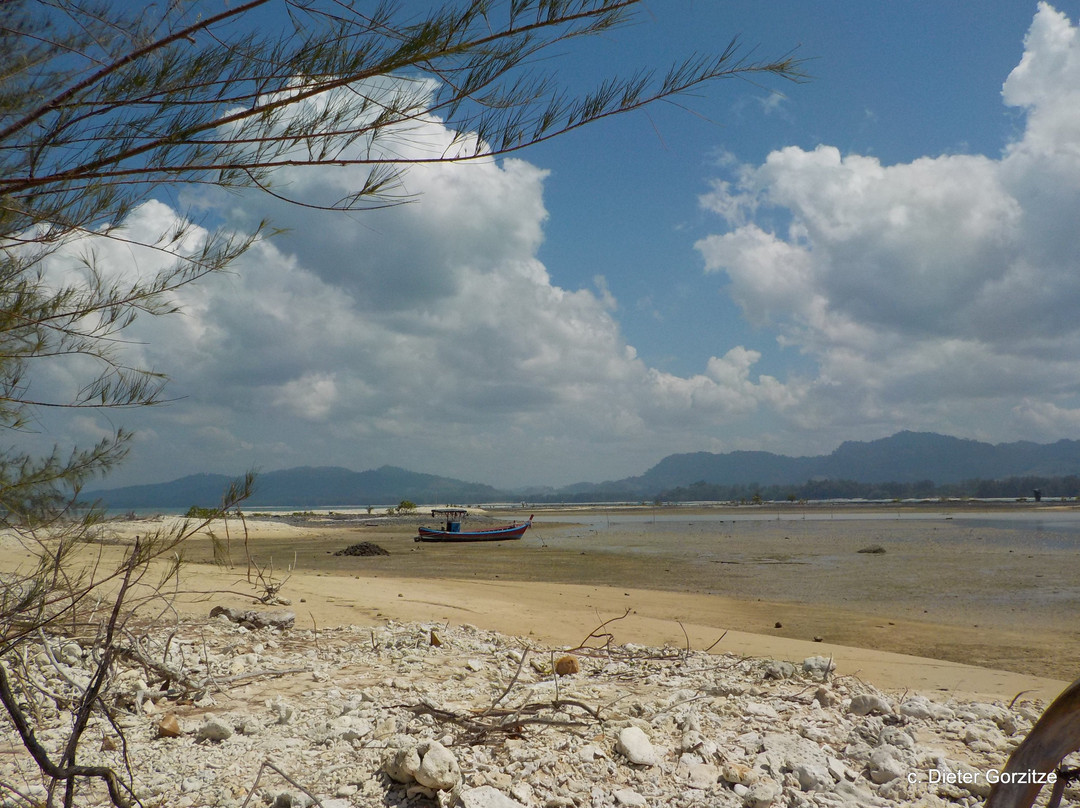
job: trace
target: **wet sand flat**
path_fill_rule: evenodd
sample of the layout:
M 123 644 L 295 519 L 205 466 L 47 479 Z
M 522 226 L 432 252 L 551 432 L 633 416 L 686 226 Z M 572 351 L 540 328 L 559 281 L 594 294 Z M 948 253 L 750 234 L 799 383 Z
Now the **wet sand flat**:
M 643 512 L 573 515 L 582 523 L 571 523 L 567 512 L 539 513 L 534 527 L 523 541 L 464 544 L 414 543 L 414 525 L 386 525 L 305 529 L 257 539 L 253 547 L 258 562 L 301 573 L 354 579 L 326 585 L 346 602 L 363 599 L 363 581 L 374 578 L 415 579 L 419 592 L 430 579 L 509 584 L 516 582 L 563 584 L 696 596 L 684 619 L 726 629 L 809 642 L 818 638 L 827 643 L 921 656 L 1065 680 L 1080 674 L 1080 554 L 1072 548 L 1076 535 L 1066 528 L 1033 529 L 1030 523 L 943 516 L 929 509 L 916 518 L 889 518 L 879 510 L 869 517 L 845 510 L 843 518 L 799 518 L 798 512 L 779 511 L 776 519 L 742 513 L 661 513 L 653 520 Z M 336 557 L 332 553 L 357 541 L 371 541 L 391 552 L 385 557 Z M 208 560 L 208 548 L 194 543 L 187 554 L 192 561 Z

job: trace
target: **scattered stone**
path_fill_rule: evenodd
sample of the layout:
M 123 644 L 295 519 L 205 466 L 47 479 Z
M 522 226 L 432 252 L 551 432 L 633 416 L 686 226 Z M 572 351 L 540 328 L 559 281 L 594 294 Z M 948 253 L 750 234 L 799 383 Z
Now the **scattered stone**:
M 287 724 L 292 720 L 295 711 L 292 705 L 288 704 L 278 697 L 269 705 L 271 712 L 274 716 L 277 724 L 282 725 Z
M 632 764 L 646 766 L 659 766 L 659 758 L 648 736 L 638 726 L 629 726 L 620 731 L 615 749 L 625 756 Z
M 416 744 L 397 748 L 390 748 L 381 769 L 393 780 L 399 783 L 407 784 L 415 781 L 416 774 L 422 761 Z
M 782 795 L 784 789 L 777 783 L 770 780 L 762 780 L 752 786 L 744 797 L 744 801 L 748 808 L 771 808 Z
M 520 642 L 470 626 L 406 624 L 264 633 L 227 618 L 182 622 L 147 640 L 145 654 L 176 674 L 170 678 L 121 657 L 104 698 L 124 739 L 135 791 L 146 804 L 239 806 L 262 762 L 270 759 L 296 783 L 264 778 L 256 801 L 265 808 L 308 805 L 307 789 L 329 808 L 357 805 L 459 805 L 463 808 L 584 808 L 588 806 L 770 808 L 884 808 L 974 806 L 986 797 L 986 771 L 1002 769 L 1009 752 L 1039 717 L 1043 705 L 1021 698 L 1016 704 L 963 701 L 946 693 L 884 693 L 853 677 L 830 678 L 834 663 L 827 656 L 811 657 L 799 665 L 690 651 L 674 656 L 643 646 L 624 646 L 590 658 L 590 674 L 553 683 L 549 665 L 521 666 Z M 66 737 L 79 682 L 89 681 L 95 657 L 63 637 L 52 637 L 52 658 L 36 643 L 27 648 L 26 662 L 46 688 L 24 691 L 15 679 L 16 697 L 37 706 L 36 737 L 56 748 Z M 0 743 L 16 751 L 0 757 L 0 782 L 24 778 L 30 762 L 13 730 L 0 728 Z M 106 763 L 118 761 L 115 730 L 107 723 L 94 724 L 84 749 Z M 546 725 L 517 737 L 516 710 L 526 703 Z M 205 682 L 205 689 L 171 697 L 182 682 Z M 211 686 L 239 673 L 246 678 L 223 691 Z M 513 680 L 514 685 L 495 712 L 491 702 Z M 47 796 L 27 785 L 28 798 L 43 804 Z M 549 651 L 533 642 L 535 660 L 547 659 Z M 574 705 L 602 708 L 600 720 Z M 158 713 L 151 720 L 144 712 L 152 697 Z M 479 722 L 491 729 L 479 734 L 465 728 Z M 195 745 L 216 743 L 211 753 Z
M 526 808 L 520 802 L 507 796 L 492 786 L 485 785 L 475 788 L 463 789 L 459 796 L 461 802 L 464 808 Z
M 630 788 L 625 788 L 615 791 L 614 796 L 617 804 L 621 806 L 626 806 L 626 808 L 641 808 L 648 805 L 646 798 L 635 790 Z
M 792 663 L 784 661 L 771 661 L 766 667 L 763 675 L 765 679 L 788 679 L 795 675 L 796 669 Z
M 210 613 L 211 618 L 222 616 L 232 622 L 254 630 L 268 628 L 283 630 L 292 628 L 295 622 L 295 613 L 283 610 L 268 611 L 242 610 L 233 607 L 221 606 L 215 606 Z
M 816 764 L 801 764 L 795 770 L 795 774 L 798 780 L 800 788 L 804 791 L 823 791 L 831 789 L 834 784 L 834 780 L 827 767 Z
M 201 741 L 220 742 L 231 738 L 233 734 L 233 730 L 227 723 L 215 716 L 208 716 L 206 720 L 196 731 L 195 736 L 197 741 Z
M 719 767 L 714 764 L 708 763 L 696 763 L 688 767 L 688 780 L 691 788 L 702 790 L 708 790 L 713 788 L 717 783 L 719 779 L 720 773 Z
M 904 774 L 907 767 L 898 759 L 897 750 L 889 745 L 885 745 L 874 750 L 870 755 L 868 769 L 870 778 L 874 783 L 883 784 L 895 779 Z
M 803 672 L 816 679 L 820 680 L 824 680 L 826 676 L 835 670 L 835 662 L 831 657 L 819 656 L 812 656 L 803 660 L 802 665 Z
M 271 804 L 271 808 L 307 808 L 312 804 L 312 800 L 303 793 L 297 793 L 290 791 L 283 791 L 276 795 Z
M 878 695 L 870 693 L 856 695 L 852 698 L 848 710 L 853 714 L 861 716 L 874 715 L 886 715 L 894 713 L 892 707 L 887 700 Z
M 884 554 L 887 552 L 885 548 L 879 545 L 872 545 L 860 549 L 856 552 L 864 554 Z
M 418 749 L 421 762 L 415 774 L 416 781 L 425 786 L 433 789 L 448 791 L 455 787 L 461 780 L 461 771 L 457 760 L 449 750 L 436 740 L 422 743 Z
M 838 701 L 835 695 L 825 686 L 819 686 L 815 692 L 813 699 L 821 706 L 826 708 L 834 706 Z
M 378 545 L 370 542 L 360 542 L 333 553 L 334 556 L 356 556 L 360 557 L 369 556 L 389 556 L 390 552 Z

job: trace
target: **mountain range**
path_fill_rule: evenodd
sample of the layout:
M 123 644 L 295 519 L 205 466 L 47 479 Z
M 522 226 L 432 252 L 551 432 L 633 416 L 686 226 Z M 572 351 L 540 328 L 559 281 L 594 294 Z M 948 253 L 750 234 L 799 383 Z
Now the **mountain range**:
M 641 475 L 598 483 L 581 483 L 556 489 L 501 490 L 487 485 L 409 471 L 391 466 L 361 472 L 335 467 L 306 467 L 260 473 L 254 494 L 244 506 L 387 506 L 406 500 L 417 502 L 482 502 L 569 498 L 580 500 L 594 494 L 597 499 L 652 499 L 670 489 L 697 484 L 773 486 L 802 484 L 814 480 L 843 480 L 868 483 L 931 481 L 938 485 L 971 480 L 997 480 L 1014 477 L 1054 478 L 1080 474 L 1080 441 L 1063 440 L 1050 444 L 1023 442 L 993 444 L 930 433 L 904 432 L 869 442 L 846 441 L 828 455 L 793 457 L 758 451 L 741 451 L 719 454 L 700 452 L 669 455 Z M 87 494 L 113 509 L 210 507 L 216 504 L 232 477 L 218 474 L 197 474 L 169 482 L 96 491 Z

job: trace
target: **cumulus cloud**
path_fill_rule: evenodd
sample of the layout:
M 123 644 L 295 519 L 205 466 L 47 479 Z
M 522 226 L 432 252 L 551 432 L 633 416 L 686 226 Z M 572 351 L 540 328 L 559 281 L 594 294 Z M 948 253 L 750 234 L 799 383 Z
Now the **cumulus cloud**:
M 131 332 L 139 362 L 169 372 L 176 401 L 163 409 L 125 414 L 124 422 L 139 429 L 129 474 L 118 481 L 168 479 L 195 471 L 321 465 L 367 468 L 387 463 L 505 486 L 633 475 L 669 451 L 707 447 L 723 425 L 752 416 L 759 407 L 785 407 L 790 396 L 778 380 L 754 373 L 759 354 L 739 347 L 709 361 L 703 372 L 686 379 L 649 368 L 626 341 L 617 322 L 618 303 L 600 274 L 593 289 L 562 289 L 535 255 L 543 240 L 545 171 L 519 158 L 412 167 L 403 179 L 413 202 L 383 210 L 346 214 L 297 207 L 260 193 L 199 200 L 241 233 L 265 217 L 288 231 L 255 244 L 228 272 L 178 291 L 179 316 L 140 319 Z M 365 168 L 285 168 L 271 176 L 275 191 L 302 202 L 324 204 L 362 183 Z M 435 118 L 413 121 L 407 137 L 386 140 L 386 147 L 405 158 L 451 149 L 460 139 Z M 179 214 L 158 201 L 136 210 L 125 226 L 136 239 L 177 225 Z M 128 254 L 119 242 L 100 242 L 108 264 L 117 273 L 155 268 L 154 256 Z M 192 239 L 206 232 L 192 227 Z
M 1002 102 L 1025 113 L 1024 132 L 997 156 L 950 154 L 894 165 L 825 145 L 809 151 L 791 146 L 772 153 L 761 166 L 741 166 L 733 178 L 718 180 L 701 204 L 722 217 L 728 228 L 697 243 L 707 271 L 726 274 L 729 292 L 750 321 L 776 330 L 782 344 L 797 347 L 815 361 L 818 375 L 801 389 L 789 383 L 786 393 L 801 395 L 799 406 L 788 409 L 795 427 L 818 429 L 831 440 L 844 434 L 873 437 L 898 428 L 924 428 L 997 440 L 1056 438 L 1077 433 L 1072 413 L 1080 406 L 1080 323 L 1075 314 L 1080 304 L 1080 104 L 1080 38 L 1069 18 L 1041 2 L 1025 41 L 1025 55 L 1003 85 Z

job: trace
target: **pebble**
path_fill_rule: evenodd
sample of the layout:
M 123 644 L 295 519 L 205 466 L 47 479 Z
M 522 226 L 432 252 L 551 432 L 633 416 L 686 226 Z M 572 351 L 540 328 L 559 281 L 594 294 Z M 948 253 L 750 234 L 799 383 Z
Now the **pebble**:
M 197 729 L 195 735 L 197 741 L 201 741 L 220 742 L 229 739 L 233 734 L 233 729 L 225 722 L 216 716 L 208 716 L 204 723 Z
M 504 794 L 494 787 L 485 785 L 475 788 L 465 789 L 460 793 L 459 797 L 464 808 L 526 808 L 521 803 Z
M 638 726 L 629 726 L 619 732 L 616 750 L 625 756 L 633 764 L 653 767 L 659 764 L 659 758 L 648 736 Z
M 874 714 L 879 715 L 893 713 L 892 707 L 888 701 L 880 695 L 871 693 L 865 693 L 854 696 L 850 701 L 849 711 L 855 715 L 862 716 Z
M 627 788 L 617 790 L 613 795 L 617 804 L 629 808 L 637 808 L 648 805 L 646 798 L 635 790 Z
M 985 771 L 1002 768 L 1009 753 L 1046 706 L 1022 697 L 1016 704 L 962 701 L 941 693 L 887 693 L 857 679 L 835 677 L 830 657 L 809 657 L 801 665 L 720 654 L 610 645 L 605 656 L 590 655 L 587 675 L 558 676 L 549 665 L 519 665 L 525 649 L 537 660 L 558 659 L 565 651 L 463 625 L 390 623 L 377 627 L 322 628 L 317 632 L 247 616 L 242 623 L 223 617 L 184 621 L 148 638 L 147 655 L 207 687 L 187 700 L 155 696 L 157 715 L 145 714 L 146 695 L 166 688 L 154 673 L 122 659 L 105 703 L 118 705 L 115 722 L 125 733 L 136 793 L 155 804 L 185 806 L 257 804 L 282 808 L 310 804 L 310 797 L 269 772 L 262 777 L 258 795 L 251 794 L 262 762 L 270 760 L 329 808 L 355 808 L 366 805 L 459 804 L 464 808 L 589 808 L 600 805 L 757 808 L 840 808 L 973 805 L 986 797 Z M 54 661 L 32 642 L 25 657 L 57 697 L 55 701 L 36 690 L 16 695 L 37 705 L 36 737 L 59 749 L 71 724 L 72 682 L 90 681 L 94 651 L 64 637 L 53 637 Z M 0 756 L 0 782 L 26 781 L 34 765 L 25 753 Z M 80 763 L 121 766 L 119 752 L 94 741 L 80 746 Z M 108 720 L 94 718 L 86 737 L 116 734 Z M 930 771 L 963 773 L 960 784 L 931 783 Z M 21 749 L 12 728 L 0 725 L 0 742 Z M 440 716 L 491 726 L 486 736 Z M 267 672 L 216 688 L 240 668 L 245 672 Z M 57 662 L 70 668 L 69 679 L 56 675 Z M 1078 793 L 1071 787 L 1065 797 L 1075 805 Z M 573 704 L 599 711 L 599 719 Z
M 422 744 L 418 749 L 420 757 L 420 765 L 415 773 L 416 781 L 429 788 L 448 791 L 458 784 L 461 780 L 461 773 L 458 762 L 454 756 L 447 748 L 437 741 L 430 741 Z

